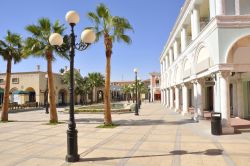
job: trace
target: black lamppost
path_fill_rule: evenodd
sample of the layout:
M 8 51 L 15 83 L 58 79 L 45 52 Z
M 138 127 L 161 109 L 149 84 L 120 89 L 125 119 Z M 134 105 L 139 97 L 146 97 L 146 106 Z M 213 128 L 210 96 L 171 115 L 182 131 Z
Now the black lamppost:
M 69 24 L 71 28 L 71 32 L 70 36 L 64 36 L 65 40 L 69 40 L 63 46 L 63 38 L 60 34 L 56 33 L 51 34 L 50 38 L 49 39 L 50 44 L 55 47 L 58 51 L 65 51 L 69 50 L 70 56 L 70 89 L 69 87 L 70 93 L 70 106 L 68 127 L 67 134 L 67 150 L 66 161 L 70 162 L 74 162 L 79 161 L 78 147 L 77 140 L 77 133 L 75 120 L 74 113 L 74 63 L 75 49 L 82 51 L 88 48 L 89 45 L 95 41 L 96 37 L 94 31 L 90 29 L 86 29 L 82 32 L 81 36 L 81 40 L 80 44 L 75 42 L 76 37 L 74 32 L 74 28 L 77 23 L 78 23 L 80 19 L 78 13 L 74 11 L 69 11 L 66 15 L 66 20 Z
M 137 78 L 138 82 L 137 80 L 138 84 L 137 82 L 137 89 L 138 93 L 137 91 L 138 95 L 137 98 L 138 96 L 138 110 L 141 109 L 141 85 L 142 85 L 140 77 Z
M 48 107 L 48 74 L 45 74 L 46 81 L 46 85 L 45 96 L 46 100 L 45 98 L 45 106 L 46 114 L 50 113 L 49 112 Z
M 138 110 L 138 84 L 137 77 L 138 69 L 136 68 L 134 69 L 135 77 L 135 96 L 136 98 L 135 103 L 136 101 L 135 106 L 135 115 L 138 116 L 139 115 Z

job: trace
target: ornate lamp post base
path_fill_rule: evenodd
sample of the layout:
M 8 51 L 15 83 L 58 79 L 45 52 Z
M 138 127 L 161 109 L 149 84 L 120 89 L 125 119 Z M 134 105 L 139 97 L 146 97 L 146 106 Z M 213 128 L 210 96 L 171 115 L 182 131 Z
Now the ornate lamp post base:
M 67 130 L 67 144 L 68 148 L 67 149 L 68 151 L 66 157 L 66 161 L 69 162 L 75 162 L 79 161 L 80 157 L 78 153 L 77 135 L 78 131 L 76 130 L 72 130 L 74 131 Z

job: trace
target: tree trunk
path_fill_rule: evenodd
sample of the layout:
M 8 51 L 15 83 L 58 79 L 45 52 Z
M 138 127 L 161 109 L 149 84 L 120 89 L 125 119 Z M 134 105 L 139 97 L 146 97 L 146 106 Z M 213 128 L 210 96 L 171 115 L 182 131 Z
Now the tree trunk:
M 50 122 L 55 123 L 59 122 L 58 121 L 56 106 L 55 98 L 55 94 L 53 78 L 52 67 L 52 54 L 53 53 L 49 52 L 47 54 L 47 64 L 48 80 L 49 95 L 50 111 Z
M 111 125 L 112 123 L 111 111 L 110 94 L 110 81 L 111 65 L 110 65 L 112 50 L 112 39 L 107 32 L 106 34 L 105 32 L 104 36 L 104 40 L 106 52 L 106 73 L 105 84 L 104 101 L 104 124 L 107 125 Z
M 104 124 L 107 125 L 111 125 L 112 123 L 111 113 L 110 98 L 110 72 L 111 68 L 110 65 L 111 56 L 107 56 L 106 59 L 106 73 L 105 86 L 104 103 L 104 107 L 105 111 L 104 113 L 105 115 L 104 120 Z
M 7 65 L 6 76 L 6 80 L 4 92 L 4 97 L 2 111 L 1 117 L 1 121 L 8 121 L 8 117 L 9 101 L 9 96 L 10 86 L 11 70 L 12 60 L 11 58 L 7 60 Z

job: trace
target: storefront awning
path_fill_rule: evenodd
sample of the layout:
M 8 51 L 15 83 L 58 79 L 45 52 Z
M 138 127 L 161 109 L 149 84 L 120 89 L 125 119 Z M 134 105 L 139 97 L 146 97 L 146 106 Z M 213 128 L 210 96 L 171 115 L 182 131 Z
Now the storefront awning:
M 29 94 L 29 92 L 20 90 L 16 90 L 18 91 L 15 91 L 11 94 Z

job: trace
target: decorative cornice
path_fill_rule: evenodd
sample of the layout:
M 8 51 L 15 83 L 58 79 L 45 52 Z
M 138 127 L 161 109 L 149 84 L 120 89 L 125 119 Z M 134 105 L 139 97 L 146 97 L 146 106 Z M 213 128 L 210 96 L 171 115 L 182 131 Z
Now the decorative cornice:
M 250 16 L 248 15 L 234 15 L 232 16 L 216 16 L 217 27 L 222 28 L 250 28 Z

